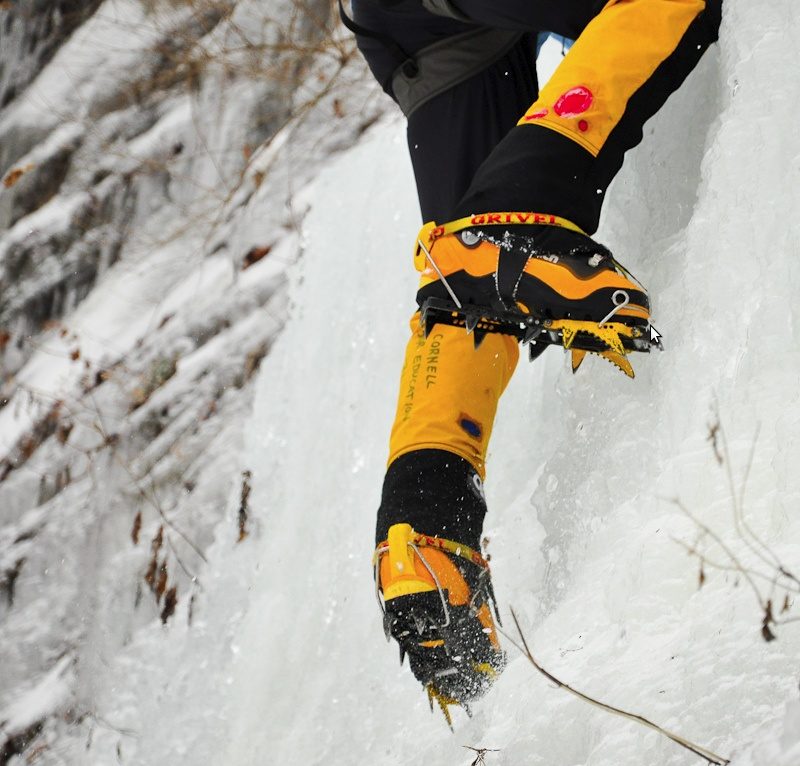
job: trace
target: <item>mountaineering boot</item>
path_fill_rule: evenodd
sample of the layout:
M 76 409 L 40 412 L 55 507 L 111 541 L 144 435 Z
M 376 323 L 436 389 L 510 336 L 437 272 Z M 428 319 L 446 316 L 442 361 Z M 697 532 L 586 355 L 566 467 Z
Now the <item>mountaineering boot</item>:
M 426 689 L 432 709 L 434 701 L 438 703 L 448 723 L 453 726 L 448 706 L 460 705 L 469 713 L 469 703 L 483 694 L 504 667 L 505 655 L 500 647 L 490 605 L 494 605 L 488 562 L 475 550 L 453 541 L 416 533 L 409 524 L 399 523 L 389 527 L 388 538 L 377 546 L 374 559 L 376 589 L 384 614 L 384 627 L 387 639 L 393 638 L 399 643 L 401 663 L 406 654 L 413 673 Z
M 599 354 L 633 378 L 633 370 L 626 357 L 630 351 L 649 351 L 652 344 L 649 331 L 650 313 L 647 293 L 606 249 L 565 220 L 552 216 L 507 213 L 480 215 L 444 226 L 426 225 L 420 233 L 414 259 L 421 276 L 417 298 L 426 332 L 438 323 L 462 326 L 475 334 L 476 346 L 488 331 L 511 334 L 530 347 L 531 360 L 541 354 L 548 345 L 560 345 L 572 351 L 572 368 L 575 372 L 588 351 Z M 547 223 L 530 224 L 534 217 Z

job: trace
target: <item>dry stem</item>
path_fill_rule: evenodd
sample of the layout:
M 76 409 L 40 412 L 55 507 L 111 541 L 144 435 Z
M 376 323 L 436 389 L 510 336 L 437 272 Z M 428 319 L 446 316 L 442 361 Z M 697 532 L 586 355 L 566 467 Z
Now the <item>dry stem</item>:
M 582 700 L 615 715 L 628 719 L 653 730 L 673 741 L 677 744 L 702 758 L 709 764 L 713 764 L 717 766 L 726 766 L 731 761 L 701 746 L 697 745 L 675 733 L 665 729 L 642 716 L 628 712 L 602 702 L 572 687 L 558 679 L 543 667 L 534 657 L 528 645 L 513 608 L 510 609 L 522 646 L 513 639 L 503 630 L 498 628 L 499 632 L 514 646 L 522 653 L 540 674 L 561 688 Z

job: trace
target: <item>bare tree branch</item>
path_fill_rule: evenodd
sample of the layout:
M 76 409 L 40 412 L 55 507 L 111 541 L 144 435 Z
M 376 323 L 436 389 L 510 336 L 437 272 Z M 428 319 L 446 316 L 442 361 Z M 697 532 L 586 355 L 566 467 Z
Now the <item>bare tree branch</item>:
M 537 671 L 554 684 L 582 700 L 605 711 L 632 721 L 655 731 L 702 758 L 709 764 L 713 764 L 717 766 L 726 766 L 731 761 L 666 729 L 641 716 L 604 703 L 574 688 L 563 682 L 548 671 L 535 659 L 530 649 L 513 608 L 510 609 L 521 644 L 514 640 L 501 628 L 497 628 L 500 633 L 527 658 Z

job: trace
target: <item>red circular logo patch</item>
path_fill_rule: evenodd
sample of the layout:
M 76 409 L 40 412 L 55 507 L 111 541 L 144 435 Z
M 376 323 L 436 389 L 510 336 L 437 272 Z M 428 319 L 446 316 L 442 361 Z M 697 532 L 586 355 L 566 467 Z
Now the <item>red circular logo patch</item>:
M 593 103 L 594 96 L 590 90 L 583 86 L 578 86 L 567 91 L 560 97 L 554 106 L 555 112 L 560 116 L 566 118 L 575 117 L 587 111 Z

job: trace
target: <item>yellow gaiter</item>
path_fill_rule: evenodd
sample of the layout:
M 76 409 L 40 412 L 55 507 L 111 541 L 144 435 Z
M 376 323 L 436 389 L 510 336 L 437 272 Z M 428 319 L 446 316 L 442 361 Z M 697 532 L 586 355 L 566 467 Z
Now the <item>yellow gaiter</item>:
M 476 350 L 472 337 L 464 329 L 436 324 L 426 340 L 417 312 L 411 320 L 412 336 L 407 346 L 396 415 L 391 435 L 389 463 L 409 452 L 422 449 L 439 449 L 452 452 L 469 461 L 484 479 L 485 473 L 485 460 L 498 402 L 509 381 L 518 361 L 519 353 L 517 340 L 509 336 L 489 333 Z

